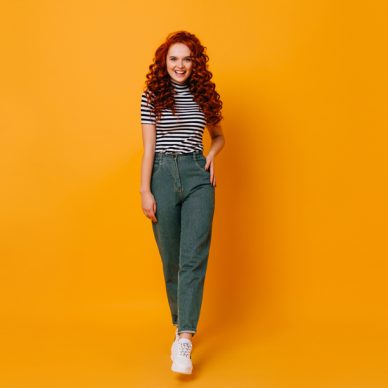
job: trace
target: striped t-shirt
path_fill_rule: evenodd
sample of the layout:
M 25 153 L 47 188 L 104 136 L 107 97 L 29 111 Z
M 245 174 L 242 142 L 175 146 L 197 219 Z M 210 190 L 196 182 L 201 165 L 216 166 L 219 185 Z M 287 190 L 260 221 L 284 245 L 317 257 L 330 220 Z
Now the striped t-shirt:
M 189 88 L 188 82 L 181 84 L 170 78 L 170 81 L 176 92 L 174 96 L 176 113 L 174 117 L 171 109 L 163 109 L 161 118 L 157 124 L 156 122 L 152 104 L 148 104 L 146 95 L 144 90 L 141 97 L 141 123 L 146 124 L 156 124 L 156 139 L 155 152 L 167 152 L 188 153 L 197 150 L 203 151 L 203 146 L 202 142 L 203 134 L 206 123 L 205 115 L 199 106 L 194 100 Z

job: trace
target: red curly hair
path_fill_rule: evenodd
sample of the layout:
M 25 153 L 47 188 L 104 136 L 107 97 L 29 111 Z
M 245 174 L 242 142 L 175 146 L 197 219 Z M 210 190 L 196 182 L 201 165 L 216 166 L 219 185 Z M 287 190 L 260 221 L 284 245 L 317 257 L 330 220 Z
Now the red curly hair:
M 210 59 L 206 53 L 206 47 L 202 46 L 198 38 L 193 34 L 183 30 L 168 34 L 165 42 L 157 48 L 153 59 L 153 63 L 149 66 L 149 72 L 146 76 L 146 81 L 145 90 L 148 102 L 152 104 L 157 121 L 159 121 L 163 109 L 171 109 L 174 115 L 176 115 L 174 99 L 174 89 L 170 82 L 170 76 L 167 71 L 166 66 L 166 59 L 168 51 L 171 45 L 177 43 L 183 43 L 190 49 L 192 58 L 192 72 L 187 80 L 187 83 L 195 101 L 205 114 L 207 125 L 215 125 L 224 118 L 221 114 L 222 102 L 219 95 L 215 89 L 215 85 L 211 80 L 212 74 L 208 69 L 207 63 Z

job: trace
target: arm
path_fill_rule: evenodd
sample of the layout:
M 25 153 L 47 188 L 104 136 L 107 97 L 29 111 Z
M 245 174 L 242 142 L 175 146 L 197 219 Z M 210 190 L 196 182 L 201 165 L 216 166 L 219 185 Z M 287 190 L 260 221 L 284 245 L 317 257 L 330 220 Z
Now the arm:
M 142 124 L 142 130 L 143 146 L 144 150 L 142 158 L 141 173 L 141 178 L 140 191 L 142 199 L 142 205 L 143 213 L 154 222 L 158 222 L 155 215 L 156 209 L 156 202 L 150 188 L 150 184 L 153 165 L 155 148 L 156 137 L 155 132 L 156 134 L 155 124 Z
M 208 125 L 207 127 L 212 140 L 210 149 L 207 156 L 211 156 L 213 158 L 219 153 L 224 146 L 225 144 L 225 138 L 223 134 L 222 128 L 220 123 L 218 123 L 214 125 Z
M 220 123 L 213 125 L 207 125 L 212 141 L 211 142 L 211 146 L 207 156 L 206 155 L 206 160 L 205 169 L 209 169 L 208 168 L 210 164 L 210 181 L 214 187 L 216 184 L 216 178 L 214 172 L 214 160 L 215 156 L 219 153 L 224 146 L 225 140 L 222 129 Z
M 142 160 L 141 173 L 141 177 L 140 192 L 145 193 L 150 192 L 150 184 L 152 169 L 154 158 L 155 146 L 156 130 L 154 124 L 142 124 L 143 153 Z
M 155 215 L 156 209 L 156 201 L 150 189 L 156 142 L 156 126 L 155 115 L 153 111 L 153 104 L 148 103 L 145 91 L 141 94 L 141 115 L 142 135 L 144 152 L 142 157 L 141 174 L 140 193 L 141 193 L 143 213 L 154 222 L 158 222 Z

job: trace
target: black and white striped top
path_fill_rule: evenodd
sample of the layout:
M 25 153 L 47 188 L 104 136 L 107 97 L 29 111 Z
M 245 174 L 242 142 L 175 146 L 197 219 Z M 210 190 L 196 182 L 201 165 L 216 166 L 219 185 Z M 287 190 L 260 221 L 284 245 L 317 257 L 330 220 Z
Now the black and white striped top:
M 173 116 L 171 109 L 163 109 L 160 121 L 156 123 L 155 116 L 152 110 L 153 105 L 147 103 L 147 99 L 144 91 L 141 97 L 141 123 L 146 124 L 156 124 L 156 142 L 155 152 L 167 152 L 188 153 L 197 150 L 203 151 L 203 145 L 202 141 L 206 120 L 205 116 L 198 104 L 194 101 L 193 96 L 190 91 L 188 83 L 181 84 L 170 78 L 170 81 L 176 91 L 175 98 L 176 116 Z

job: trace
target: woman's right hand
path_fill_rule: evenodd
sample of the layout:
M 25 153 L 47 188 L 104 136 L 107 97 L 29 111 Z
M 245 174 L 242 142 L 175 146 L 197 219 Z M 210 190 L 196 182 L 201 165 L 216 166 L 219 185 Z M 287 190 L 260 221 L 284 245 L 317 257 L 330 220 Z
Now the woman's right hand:
M 147 218 L 148 218 L 152 220 L 152 222 L 156 223 L 157 221 L 155 214 L 156 212 L 156 202 L 154 197 L 151 191 L 146 191 L 141 193 L 142 195 L 142 207 L 143 211 Z

